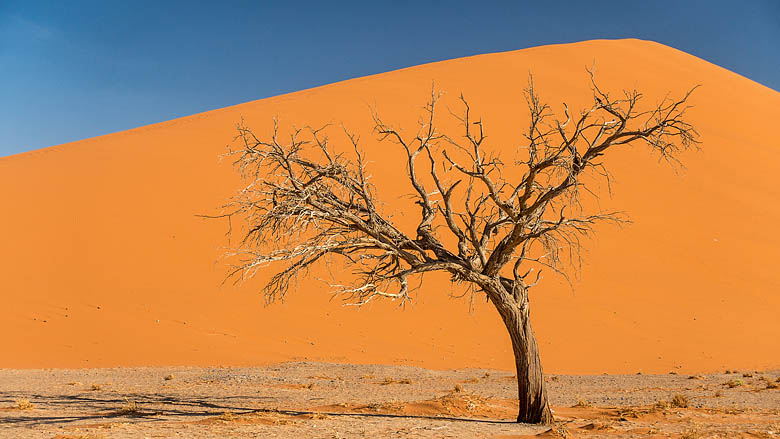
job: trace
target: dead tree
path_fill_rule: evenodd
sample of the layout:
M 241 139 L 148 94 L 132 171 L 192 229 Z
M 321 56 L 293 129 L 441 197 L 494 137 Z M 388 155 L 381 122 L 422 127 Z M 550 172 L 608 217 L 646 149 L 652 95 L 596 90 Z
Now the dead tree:
M 518 422 L 550 424 L 553 420 L 544 383 L 540 355 L 530 319 L 529 290 L 536 286 L 545 267 L 561 273 L 579 258 L 581 238 L 592 233 L 597 222 L 621 222 L 621 216 L 614 212 L 587 212 L 581 196 L 599 197 L 586 183 L 609 178 L 603 155 L 620 146 L 635 143 L 645 144 L 663 159 L 675 161 L 679 152 L 698 145 L 698 133 L 684 118 L 691 90 L 680 99 L 668 99 L 641 109 L 642 95 L 634 89 L 614 98 L 597 86 L 591 75 L 593 105 L 573 116 L 564 103 L 562 117 L 556 118 L 549 106 L 541 102 L 530 79 L 524 94 L 531 115 L 513 164 L 506 164 L 487 146 L 482 121 L 473 117 L 466 99 L 461 96 L 462 112 L 457 117 L 462 132 L 451 136 L 437 130 L 436 120 L 438 95 L 433 92 L 415 135 L 407 137 L 373 113 L 377 137 L 394 143 L 405 152 L 405 167 L 420 217 L 414 233 L 405 233 L 380 207 L 378 192 L 367 175 L 365 156 L 355 135 L 345 131 L 347 145 L 330 146 L 326 129 L 298 128 L 282 139 L 276 121 L 271 137 L 263 140 L 241 123 L 238 130 L 235 164 L 248 183 L 228 205 L 223 216 L 241 216 L 248 226 L 232 256 L 238 259 L 230 274 L 240 280 L 251 276 L 264 266 L 277 263 L 284 265 L 263 288 L 267 303 L 283 299 L 293 281 L 316 263 L 330 263 L 338 259 L 354 273 L 341 285 L 332 286 L 348 303 L 361 305 L 377 298 L 409 301 L 412 279 L 433 271 L 448 272 L 454 283 L 462 283 L 494 304 L 509 333 L 516 363 L 519 406 Z

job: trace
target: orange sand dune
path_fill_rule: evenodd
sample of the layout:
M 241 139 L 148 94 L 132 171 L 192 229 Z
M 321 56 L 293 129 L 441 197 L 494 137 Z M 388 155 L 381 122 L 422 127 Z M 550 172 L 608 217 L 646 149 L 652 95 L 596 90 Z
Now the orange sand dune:
M 241 116 L 258 131 L 266 134 L 275 115 L 287 126 L 341 121 L 362 136 L 376 182 L 392 209 L 414 209 L 404 194 L 410 192 L 390 143 L 379 146 L 371 133 L 369 106 L 375 104 L 385 119 L 412 130 L 432 83 L 450 93 L 443 102 L 455 110 L 457 93 L 463 92 L 483 119 L 493 145 L 516 146 L 527 116 L 521 96 L 529 69 L 534 72 L 538 92 L 558 110 L 564 100 L 574 109 L 586 103 L 590 93 L 584 67 L 596 63 L 600 83 L 613 91 L 636 86 L 654 101 L 669 91 L 679 94 L 696 84 L 704 85 L 694 96 L 691 118 L 702 135 L 703 151 L 682 156 L 688 170 L 678 175 L 639 147 L 614 154 L 610 161 L 615 173 L 614 197 L 604 205 L 627 211 L 635 223 L 622 229 L 605 229 L 589 246 L 586 263 L 573 293 L 562 281 L 547 277 L 533 295 L 533 314 L 547 372 L 562 373 L 709 371 L 725 368 L 767 368 L 780 366 L 779 325 L 780 188 L 773 179 L 780 174 L 780 146 L 775 138 L 780 94 L 713 64 L 656 43 L 624 39 L 559 45 L 445 61 L 348 81 L 0 159 L 0 286 L 3 300 L 0 312 L 0 367 L 95 367 L 129 365 L 246 365 L 300 359 L 346 362 L 412 364 L 435 368 L 477 367 L 513 368 L 509 342 L 496 313 L 482 302 L 471 315 L 464 300 L 448 299 L 446 278 L 433 276 L 422 289 L 414 306 L 402 310 L 389 303 L 377 303 L 359 310 L 341 306 L 317 280 L 302 283 L 285 303 L 264 307 L 255 282 L 243 288 L 220 285 L 226 270 L 217 260 L 226 241 L 226 222 L 200 219 L 195 214 L 212 213 L 240 186 L 229 163 L 217 162 Z

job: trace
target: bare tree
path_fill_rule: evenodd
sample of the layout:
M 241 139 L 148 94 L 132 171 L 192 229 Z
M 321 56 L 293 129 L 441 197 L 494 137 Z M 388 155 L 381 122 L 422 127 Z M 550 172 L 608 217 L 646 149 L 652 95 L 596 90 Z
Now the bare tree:
M 330 146 L 326 128 L 298 128 L 282 138 L 275 120 L 271 138 L 261 139 L 242 123 L 238 127 L 236 165 L 248 183 L 226 207 L 224 215 L 244 217 L 248 227 L 232 256 L 238 259 L 230 274 L 239 281 L 254 275 L 258 269 L 277 262 L 284 265 L 263 288 L 267 303 L 283 299 L 296 278 L 316 263 L 340 260 L 354 272 L 342 285 L 332 285 L 348 303 L 360 305 L 381 297 L 405 302 L 410 299 L 410 281 L 428 272 L 443 271 L 476 294 L 482 294 L 495 306 L 509 333 L 516 363 L 519 406 L 518 422 L 551 423 L 553 419 L 547 397 L 538 348 L 529 316 L 529 290 L 536 286 L 545 267 L 565 275 L 565 268 L 578 262 L 581 238 L 592 233 L 597 222 L 622 222 L 619 212 L 585 212 L 582 195 L 598 197 L 599 192 L 588 187 L 594 181 L 610 180 L 602 157 L 613 148 L 634 143 L 646 144 L 663 159 L 676 162 L 676 153 L 698 145 L 698 133 L 684 118 L 691 90 L 680 99 L 664 99 L 646 109 L 639 108 L 643 96 L 635 90 L 625 91 L 616 99 L 598 87 L 590 71 L 593 105 L 573 117 L 565 103 L 562 117 L 556 119 L 549 106 L 541 102 L 530 79 L 524 94 L 531 115 L 513 163 L 506 164 L 487 147 L 482 121 L 473 117 L 466 99 L 461 96 L 460 135 L 450 136 L 437 130 L 436 119 L 439 96 L 433 91 L 415 134 L 407 137 L 373 113 L 375 131 L 381 140 L 391 141 L 405 152 L 405 166 L 420 217 L 414 235 L 403 232 L 381 208 L 377 190 L 366 173 L 366 162 L 358 137 L 345 130 L 348 145 Z

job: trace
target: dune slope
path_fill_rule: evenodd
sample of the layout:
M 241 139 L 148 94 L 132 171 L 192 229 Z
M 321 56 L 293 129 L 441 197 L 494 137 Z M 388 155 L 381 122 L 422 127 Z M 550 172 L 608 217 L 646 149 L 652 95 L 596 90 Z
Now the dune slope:
M 623 228 L 604 228 L 588 246 L 583 269 L 572 290 L 562 280 L 547 276 L 532 297 L 532 311 L 546 372 L 563 373 L 710 371 L 726 368 L 771 368 L 780 366 L 780 326 L 777 322 L 780 248 L 780 193 L 772 178 L 780 172 L 780 147 L 773 135 L 780 94 L 731 72 L 680 51 L 651 42 L 622 40 L 557 45 L 439 62 L 348 81 L 0 159 L 0 286 L 4 303 L 0 311 L 0 367 L 10 368 L 142 365 L 248 365 L 302 359 L 344 362 L 410 364 L 436 368 L 476 367 L 513 368 L 509 341 L 495 312 L 479 300 L 471 314 L 465 301 L 446 297 L 450 289 L 444 277 L 432 276 L 423 286 L 414 305 L 404 310 L 385 302 L 358 309 L 341 306 L 317 280 L 303 282 L 285 303 L 264 307 L 257 290 L 269 270 L 244 287 L 220 286 L 227 269 L 218 260 L 226 241 L 227 223 L 195 216 L 214 212 L 241 184 L 228 162 L 218 160 L 241 117 L 261 134 L 269 132 L 271 118 L 278 115 L 284 126 L 341 122 L 362 136 L 376 184 L 387 194 L 386 205 L 398 212 L 415 209 L 403 195 L 411 190 L 389 144 L 379 145 L 371 132 L 369 105 L 375 105 L 385 119 L 412 130 L 432 84 L 448 93 L 444 104 L 456 109 L 456 95 L 463 92 L 483 119 L 495 149 L 516 146 L 527 116 L 521 94 L 529 70 L 533 71 L 539 93 L 557 110 L 565 100 L 573 110 L 588 102 L 589 88 L 584 66 L 596 65 L 600 84 L 614 92 L 635 86 L 653 100 L 702 84 L 692 100 L 691 119 L 702 135 L 702 152 L 684 154 L 685 172 L 676 172 L 638 147 L 618 152 L 608 160 L 614 172 L 613 197 L 604 205 L 628 212 L 634 224 Z

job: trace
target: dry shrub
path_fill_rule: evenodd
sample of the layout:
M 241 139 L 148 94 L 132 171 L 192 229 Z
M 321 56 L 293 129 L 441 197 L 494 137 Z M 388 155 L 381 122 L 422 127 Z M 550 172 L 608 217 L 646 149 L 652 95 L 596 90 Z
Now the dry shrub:
M 378 411 L 384 408 L 384 404 L 376 402 L 372 402 L 374 403 L 370 403 L 365 406 L 366 408 L 371 410 Z
M 589 431 L 613 431 L 616 429 L 608 423 L 596 421 L 592 422 L 584 425 L 578 429 Z
M 486 372 L 485 372 L 483 376 L 483 379 L 486 379 L 490 377 L 490 373 Z M 779 380 L 780 382 L 780 379 Z
M 20 398 L 15 400 L 16 405 L 15 408 L 19 410 L 30 410 L 34 409 L 34 405 L 27 399 Z
M 750 378 L 754 376 L 753 373 L 749 372 L 746 372 L 741 375 L 746 378 Z
M 684 395 L 680 394 L 676 394 L 672 399 L 670 403 L 672 407 L 681 408 L 685 408 L 689 407 L 690 402 L 688 397 Z
M 658 401 L 654 406 L 655 409 L 664 410 L 666 410 L 670 408 L 671 406 L 670 402 L 663 400 L 662 401 Z
M 393 378 L 387 377 L 383 381 L 378 384 L 383 385 L 388 385 L 396 383 L 396 382 Z
M 475 377 L 470 378 L 463 381 L 465 383 L 478 383 L 479 381 L 479 379 Z
M 170 374 L 164 377 L 164 380 L 169 381 L 174 379 L 174 375 Z
M 455 384 L 454 388 L 454 392 L 458 393 L 463 391 L 463 388 L 461 384 Z
M 692 428 L 694 429 L 687 430 L 682 433 L 680 437 L 682 439 L 695 439 L 700 438 L 702 434 L 698 428 Z
M 375 377 L 375 375 L 367 374 L 362 376 L 361 375 L 360 379 L 374 379 Z
M 404 378 L 399 381 L 399 384 L 405 384 L 409 385 L 413 383 L 413 381 L 412 380 L 408 378 Z
M 776 382 L 767 382 L 766 387 L 766 389 L 776 389 L 780 388 L 780 384 L 779 384 Z
M 569 434 L 567 428 L 566 428 L 564 423 L 555 423 L 548 432 L 552 433 L 552 437 L 564 438 L 564 439 L 569 437 Z
M 740 379 L 734 379 L 725 383 L 726 386 L 730 388 L 740 387 L 740 386 L 744 385 L 744 381 Z
M 582 408 L 591 407 L 591 403 L 586 400 L 578 395 L 576 398 L 576 403 L 572 406 L 575 407 L 580 407 Z
M 721 390 L 717 390 L 714 395 L 716 397 L 721 397 L 723 396 L 723 392 Z
M 617 417 L 622 419 L 633 418 L 639 418 L 640 415 L 648 413 L 646 410 L 639 410 L 635 408 L 631 407 L 622 407 L 617 409 L 616 409 L 615 413 Z
M 102 389 L 102 385 L 98 384 L 91 384 L 90 389 L 92 391 L 99 391 Z

